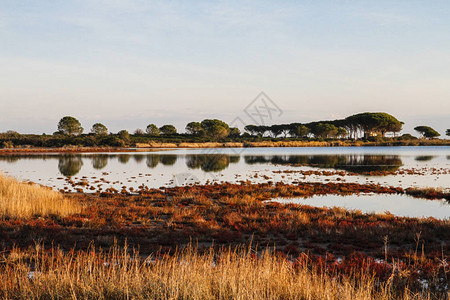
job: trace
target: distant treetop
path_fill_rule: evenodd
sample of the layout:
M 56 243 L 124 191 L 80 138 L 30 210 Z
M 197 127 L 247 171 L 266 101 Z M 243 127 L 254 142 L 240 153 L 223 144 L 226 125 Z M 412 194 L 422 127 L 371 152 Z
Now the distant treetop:
M 80 122 L 75 118 L 70 116 L 65 116 L 59 121 L 58 126 L 58 131 L 63 134 L 70 135 L 78 135 L 82 134 L 83 130 L 83 127 L 82 127 Z
M 430 138 L 432 138 L 440 136 L 440 135 L 437 131 L 432 128 L 428 126 L 418 126 L 413 129 L 420 133 L 423 137 Z
M 91 133 L 92 133 L 96 135 L 106 135 L 108 134 L 108 130 L 106 126 L 100 123 L 96 123 L 92 126 Z
M 167 135 L 176 134 L 177 132 L 176 128 L 174 127 L 176 126 L 170 125 L 163 125 L 163 126 L 159 128 L 160 132 L 165 135 Z

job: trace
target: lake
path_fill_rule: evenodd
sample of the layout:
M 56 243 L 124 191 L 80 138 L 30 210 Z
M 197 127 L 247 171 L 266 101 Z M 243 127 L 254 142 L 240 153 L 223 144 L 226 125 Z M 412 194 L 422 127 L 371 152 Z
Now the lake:
M 27 181 L 31 181 L 58 189 L 74 191 L 74 187 L 67 179 L 74 181 L 84 181 L 102 190 L 110 187 L 120 190 L 123 186 L 137 188 L 142 185 L 152 188 L 178 186 L 193 184 L 206 184 L 226 182 L 237 183 L 244 181 L 258 183 L 270 181 L 274 182 L 295 183 L 300 181 L 317 182 L 341 182 L 370 183 L 402 187 L 434 187 L 450 191 L 450 146 L 426 147 L 321 147 L 299 148 L 221 148 L 199 149 L 160 149 L 162 151 L 114 153 L 53 154 L 0 155 L 0 169 L 2 173 Z M 87 187 L 76 186 L 86 192 L 92 191 Z

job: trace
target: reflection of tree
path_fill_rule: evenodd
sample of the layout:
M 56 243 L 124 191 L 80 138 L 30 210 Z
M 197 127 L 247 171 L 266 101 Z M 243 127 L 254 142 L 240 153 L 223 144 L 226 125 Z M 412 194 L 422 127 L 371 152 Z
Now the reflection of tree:
M 82 159 L 80 155 L 74 156 L 76 155 L 64 155 L 59 158 L 58 168 L 61 174 L 68 177 L 73 176 L 79 173 L 80 170 L 83 165 Z
M 92 164 L 93 168 L 98 170 L 102 169 L 107 166 L 108 160 L 108 155 L 104 155 L 100 154 L 101 155 L 94 155 L 92 158 Z
M 200 168 L 206 172 L 216 172 L 221 171 L 225 169 L 229 166 L 230 162 L 230 155 L 220 154 L 207 154 L 203 155 L 186 155 L 186 164 L 189 168 L 194 169 Z M 233 160 L 236 161 L 236 159 Z
M 216 172 L 221 171 L 225 169 L 229 166 L 230 162 L 230 156 L 228 155 L 218 154 L 214 154 L 212 155 L 208 155 L 205 157 L 205 161 L 206 162 L 201 165 L 201 169 L 206 172 Z
M 186 158 L 186 164 L 188 168 L 193 169 L 197 169 L 201 167 L 203 161 L 202 157 L 204 156 L 202 155 L 187 155 Z
M 150 154 L 146 156 L 148 157 L 147 158 L 146 163 L 149 168 L 155 168 L 158 164 L 160 162 L 160 158 L 159 154 Z
M 240 156 L 238 155 L 232 155 L 228 158 L 230 158 L 230 163 L 233 163 L 234 164 L 239 162 L 240 160 Z
M 118 161 L 123 164 L 129 163 L 127 162 L 129 161 L 131 156 L 128 154 L 119 154 L 118 157 Z
M 145 157 L 143 154 L 136 154 L 134 155 L 133 156 L 134 160 L 138 163 L 142 162 Z
M 290 155 L 282 156 L 276 155 L 274 156 L 245 156 L 244 159 L 247 164 L 267 163 L 277 164 L 298 165 L 322 168 L 328 168 L 341 169 L 358 173 L 363 173 L 373 171 L 396 171 L 402 164 L 400 157 L 395 155 L 390 156 L 388 155 Z
M 7 156 L 0 156 L 0 161 L 6 161 L 8 163 L 13 163 L 17 162 L 20 158 L 17 156 L 9 155 L 5 155 Z
M 352 155 L 348 156 L 346 164 L 340 165 L 336 165 L 336 168 L 354 172 L 357 173 L 361 173 L 375 171 L 383 171 L 392 172 L 398 170 L 402 165 L 402 161 L 399 156 L 395 155 Z
M 174 154 L 170 155 L 161 155 L 160 160 L 160 162 L 164 165 L 171 166 L 175 164 L 177 160 L 177 155 L 173 155 Z
M 340 165 L 344 165 L 352 161 L 351 156 L 327 155 L 318 155 L 314 156 L 308 157 L 308 165 L 315 166 L 323 168 L 336 168 L 336 166 Z
M 429 161 L 433 159 L 434 158 L 436 157 L 434 156 L 416 156 L 415 159 L 417 161 Z

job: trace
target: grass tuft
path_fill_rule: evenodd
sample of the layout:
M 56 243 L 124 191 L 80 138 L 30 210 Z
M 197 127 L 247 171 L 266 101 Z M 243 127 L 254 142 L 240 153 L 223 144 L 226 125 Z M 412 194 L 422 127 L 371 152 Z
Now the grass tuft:
M 20 182 L 12 178 L 0 175 L 0 218 L 28 218 L 38 216 L 56 215 L 62 217 L 81 212 L 81 206 L 73 201 L 65 198 L 62 194 L 51 189 L 33 184 L 25 183 Z

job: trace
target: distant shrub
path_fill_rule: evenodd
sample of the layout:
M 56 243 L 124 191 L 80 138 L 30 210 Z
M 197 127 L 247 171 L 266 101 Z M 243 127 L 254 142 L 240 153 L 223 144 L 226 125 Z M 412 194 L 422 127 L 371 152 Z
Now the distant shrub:
M 417 140 L 418 138 L 410 134 L 404 134 L 396 139 L 400 140 Z

